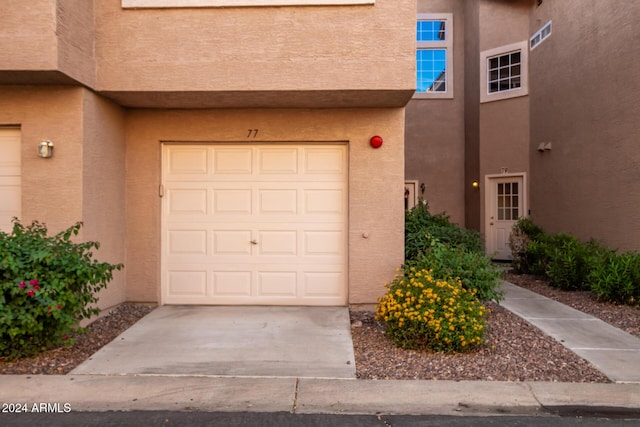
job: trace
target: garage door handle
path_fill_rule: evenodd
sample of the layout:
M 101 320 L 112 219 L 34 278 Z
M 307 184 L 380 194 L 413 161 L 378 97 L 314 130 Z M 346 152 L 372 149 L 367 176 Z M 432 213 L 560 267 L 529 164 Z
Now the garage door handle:
M 258 244 L 257 240 L 251 240 L 251 241 L 250 243 L 254 245 L 257 245 Z

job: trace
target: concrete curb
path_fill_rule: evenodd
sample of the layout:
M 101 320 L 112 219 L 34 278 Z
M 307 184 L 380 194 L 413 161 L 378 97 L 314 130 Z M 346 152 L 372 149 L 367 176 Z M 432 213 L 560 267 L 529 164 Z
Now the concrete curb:
M 0 392 L 0 402 L 25 404 L 29 407 L 43 403 L 52 403 L 63 409 L 65 403 L 73 411 L 130 411 L 134 410 L 275 412 L 342 414 L 463 415 L 475 414 L 492 415 L 546 415 L 556 413 L 623 413 L 629 416 L 640 417 L 640 384 L 548 383 L 544 382 L 424 381 L 328 379 L 295 378 L 176 376 L 107 376 L 85 375 L 47 376 L 22 376 L 4 375 Z

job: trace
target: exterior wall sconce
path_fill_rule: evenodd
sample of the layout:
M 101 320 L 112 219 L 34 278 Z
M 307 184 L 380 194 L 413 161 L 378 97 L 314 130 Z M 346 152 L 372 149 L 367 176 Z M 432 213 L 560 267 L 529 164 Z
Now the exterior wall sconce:
M 473 189 L 477 191 L 479 190 L 480 185 L 478 181 L 473 181 L 472 184 Z
M 537 150 L 537 151 L 543 153 L 546 151 L 551 151 L 552 147 L 552 143 L 550 142 L 542 142 L 538 145 Z
M 48 158 L 52 157 L 54 144 L 50 141 L 49 140 L 45 140 L 45 141 L 40 142 L 38 146 L 38 156 L 44 158 Z

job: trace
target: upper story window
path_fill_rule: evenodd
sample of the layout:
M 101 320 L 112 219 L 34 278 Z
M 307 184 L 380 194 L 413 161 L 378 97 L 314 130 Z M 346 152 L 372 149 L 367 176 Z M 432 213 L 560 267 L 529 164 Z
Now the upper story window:
M 480 99 L 481 103 L 528 95 L 528 43 L 524 41 L 513 44 L 481 52 L 480 59 L 481 88 Z
M 416 29 L 416 39 L 417 43 L 416 58 L 416 91 L 414 98 L 453 98 L 452 65 L 452 55 L 453 23 L 452 14 L 419 14 Z
M 552 21 L 550 21 L 547 23 L 530 38 L 530 49 L 532 50 L 539 45 L 543 41 L 551 35 L 552 29 Z
M 375 0 L 122 0 L 122 8 L 165 8 L 188 7 L 205 7 L 258 6 L 294 6 L 317 5 L 346 5 L 375 4 Z
M 492 93 L 517 89 L 521 87 L 521 51 L 519 50 L 507 54 L 488 58 L 488 92 Z

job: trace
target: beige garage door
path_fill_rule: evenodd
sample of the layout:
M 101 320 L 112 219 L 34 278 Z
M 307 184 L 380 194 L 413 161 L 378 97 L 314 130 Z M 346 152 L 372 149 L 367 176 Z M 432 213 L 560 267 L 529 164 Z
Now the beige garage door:
M 13 217 L 21 217 L 21 145 L 20 130 L 13 128 L 0 129 L 0 231 L 9 231 L 13 228 L 11 221 Z
M 260 145 L 230 144 L 164 144 L 163 149 L 162 300 L 163 304 L 243 304 L 296 305 L 344 305 L 347 301 L 347 151 L 345 144 L 264 144 Z

